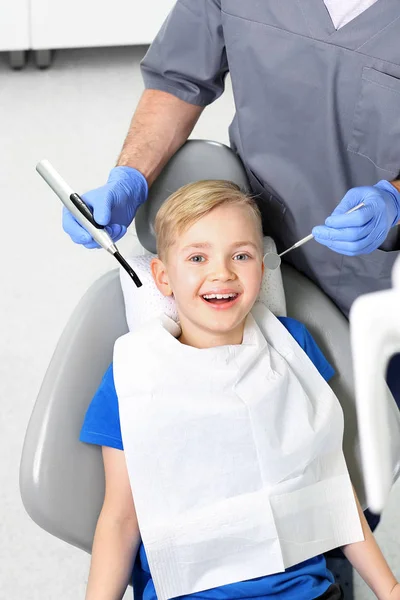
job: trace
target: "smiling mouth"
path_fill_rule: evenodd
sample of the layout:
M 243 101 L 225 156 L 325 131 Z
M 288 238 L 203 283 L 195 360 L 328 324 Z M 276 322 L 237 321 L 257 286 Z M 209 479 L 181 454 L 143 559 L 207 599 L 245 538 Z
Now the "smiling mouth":
M 215 305 L 220 305 L 229 304 L 238 298 L 239 294 L 237 293 L 229 293 L 225 294 L 205 294 L 201 296 L 207 303 Z

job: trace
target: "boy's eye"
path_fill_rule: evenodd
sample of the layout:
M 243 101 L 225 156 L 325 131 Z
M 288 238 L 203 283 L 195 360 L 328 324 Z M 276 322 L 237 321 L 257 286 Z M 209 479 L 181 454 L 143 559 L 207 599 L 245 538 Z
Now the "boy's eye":
M 238 260 L 241 261 L 249 259 L 249 255 L 245 253 L 242 253 L 235 255 L 234 260 Z
M 196 255 L 189 258 L 191 259 L 188 259 L 192 262 L 202 262 L 206 259 L 202 256 L 200 255 Z

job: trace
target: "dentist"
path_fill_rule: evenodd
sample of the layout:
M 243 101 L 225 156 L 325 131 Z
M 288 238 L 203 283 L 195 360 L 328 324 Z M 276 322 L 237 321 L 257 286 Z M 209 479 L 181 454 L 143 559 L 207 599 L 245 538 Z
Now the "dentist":
M 389 288 L 392 267 L 400 251 L 400 59 L 400 6 L 391 0 L 297 0 L 289 3 L 270 0 L 178 0 L 147 53 L 141 65 L 146 89 L 138 105 L 117 164 L 105 185 L 84 195 L 85 201 L 93 208 L 95 220 L 106 226 L 114 241 L 123 236 L 141 204 L 146 201 L 148 189 L 167 162 L 187 139 L 204 109 L 222 94 L 227 73 L 231 76 L 236 112 L 229 130 L 231 146 L 243 161 L 251 187 L 259 200 L 266 233 L 274 238 L 280 252 L 312 231 L 318 244 L 312 242 L 289 254 L 288 261 L 318 284 L 347 316 L 354 299 L 363 293 Z M 96 244 L 70 213 L 64 212 L 63 227 L 75 242 L 92 249 Z M 400 405 L 400 359 L 392 359 L 387 380 Z M 349 215 L 344 213 L 363 201 L 366 207 Z

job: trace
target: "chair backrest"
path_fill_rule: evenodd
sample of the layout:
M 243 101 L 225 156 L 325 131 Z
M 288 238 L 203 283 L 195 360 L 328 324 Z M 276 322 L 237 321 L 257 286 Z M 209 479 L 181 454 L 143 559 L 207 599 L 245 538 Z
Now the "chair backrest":
M 24 444 L 20 469 L 20 487 L 22 499 L 27 512 L 36 523 L 50 533 L 86 551 L 90 551 L 96 524 L 104 496 L 104 473 L 100 448 L 79 442 L 79 434 L 87 407 L 112 359 L 113 346 L 116 339 L 128 331 L 118 269 L 104 275 L 92 285 L 78 304 L 64 330 L 53 355 L 37 398 L 29 423 Z
M 148 200 L 139 208 L 135 220 L 137 234 L 140 242 L 149 252 L 156 253 L 156 244 L 154 232 L 154 220 L 159 208 L 169 195 L 184 185 L 201 180 L 210 179 L 235 181 L 243 190 L 249 190 L 248 180 L 242 163 L 237 155 L 229 148 L 216 142 L 201 140 L 190 140 L 174 155 L 152 186 Z
M 79 433 L 86 409 L 111 359 L 114 340 L 127 331 L 122 294 L 117 271 L 112 271 L 93 284 L 76 308 L 62 335 L 53 356 L 41 388 L 29 423 L 23 450 L 20 473 L 20 490 L 25 508 L 35 522 L 54 535 L 86 551 L 90 551 L 95 527 L 104 496 L 104 477 L 100 448 L 78 442 Z M 343 315 L 317 286 L 289 266 L 283 265 L 282 271 L 287 303 L 288 315 L 300 320 L 308 327 L 337 372 L 332 385 L 345 411 L 345 433 L 344 448 L 351 476 L 362 503 L 365 497 L 361 477 L 354 399 L 348 323 Z M 242 185 L 247 185 L 243 167 L 234 153 L 223 145 L 207 142 L 191 141 L 185 144 L 163 171 L 151 191 L 149 199 L 138 215 L 136 225 L 140 241 L 150 251 L 155 251 L 152 225 L 156 209 L 169 194 L 182 185 L 194 180 L 214 178 L 231 179 Z M 393 406 L 393 420 L 399 424 L 398 410 Z

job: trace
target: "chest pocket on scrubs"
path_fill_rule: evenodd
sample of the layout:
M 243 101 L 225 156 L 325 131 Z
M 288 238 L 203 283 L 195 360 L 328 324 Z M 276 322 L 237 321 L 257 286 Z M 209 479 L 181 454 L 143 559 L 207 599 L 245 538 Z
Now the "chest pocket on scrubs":
M 352 138 L 348 146 L 348 150 L 367 158 L 379 168 L 396 176 L 400 170 L 400 79 L 369 67 L 363 67 L 361 89 L 354 115 Z

